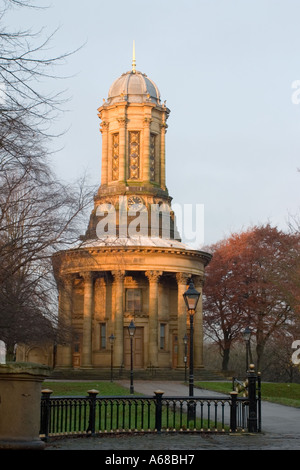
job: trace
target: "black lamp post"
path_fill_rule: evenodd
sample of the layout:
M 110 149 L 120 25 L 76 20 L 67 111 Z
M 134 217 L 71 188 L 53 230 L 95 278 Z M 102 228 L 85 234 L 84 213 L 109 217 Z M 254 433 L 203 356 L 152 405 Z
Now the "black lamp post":
M 249 363 L 250 347 L 250 343 L 251 331 L 249 327 L 247 326 L 243 332 L 243 338 L 246 344 L 246 373 L 248 370 Z
M 192 281 L 190 281 L 189 287 L 187 291 L 183 295 L 189 314 L 190 318 L 190 361 L 189 384 L 189 396 L 193 396 L 194 392 L 194 385 L 193 356 L 193 324 L 195 311 L 201 294 L 196 290 Z
M 110 343 L 111 347 L 111 382 L 113 382 L 113 347 L 115 339 L 115 337 L 112 333 L 111 336 L 109 338 Z
M 130 379 L 130 393 L 132 394 L 134 393 L 133 378 L 133 339 L 135 332 L 136 328 L 132 319 L 129 326 L 128 325 L 128 330 L 130 338 L 130 342 L 131 360 Z
M 184 346 L 184 358 L 185 374 L 185 383 L 187 380 L 187 351 L 188 337 L 186 333 L 183 338 Z

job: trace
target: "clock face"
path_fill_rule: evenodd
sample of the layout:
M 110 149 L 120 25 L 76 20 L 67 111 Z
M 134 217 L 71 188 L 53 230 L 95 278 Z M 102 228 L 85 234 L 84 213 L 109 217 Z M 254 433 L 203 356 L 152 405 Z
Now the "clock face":
M 128 206 L 130 209 L 139 210 L 143 205 L 143 201 L 141 197 L 137 196 L 132 196 L 128 198 Z

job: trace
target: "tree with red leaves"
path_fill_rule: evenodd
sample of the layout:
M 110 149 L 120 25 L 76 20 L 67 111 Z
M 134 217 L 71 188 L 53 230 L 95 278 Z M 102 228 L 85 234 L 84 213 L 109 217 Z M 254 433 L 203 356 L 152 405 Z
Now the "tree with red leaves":
M 299 283 L 299 247 L 300 239 L 298 234 L 291 234 L 285 233 L 268 225 L 255 227 L 239 234 L 233 234 L 227 239 L 212 246 L 210 250 L 214 255 L 206 270 L 206 280 L 204 288 L 204 317 L 206 334 L 218 344 L 222 358 L 222 369 L 227 371 L 231 347 L 233 343 L 241 338 L 242 330 L 249 325 L 256 342 L 257 369 L 259 370 L 265 346 L 268 340 L 283 327 L 297 322 L 298 302 L 300 288 Z

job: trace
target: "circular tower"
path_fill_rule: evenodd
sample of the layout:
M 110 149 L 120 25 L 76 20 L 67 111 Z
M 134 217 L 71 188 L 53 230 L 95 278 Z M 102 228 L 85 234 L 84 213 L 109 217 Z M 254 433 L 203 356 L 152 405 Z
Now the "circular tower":
M 87 230 L 80 245 L 75 248 L 56 253 L 52 259 L 59 292 L 59 313 L 61 321 L 72 330 L 72 338 L 68 343 L 58 346 L 56 368 L 107 369 L 113 362 L 113 367 L 118 370 L 130 368 L 130 342 L 127 329 L 132 319 L 137 329 L 134 338 L 134 368 L 153 371 L 153 369 L 184 369 L 184 348 L 183 337 L 189 333 L 189 323 L 183 296 L 191 277 L 197 290 L 202 291 L 204 268 L 210 260 L 209 254 L 189 247 L 181 242 L 176 226 L 175 218 L 166 184 L 165 163 L 166 156 L 165 143 L 167 121 L 170 111 L 161 101 L 158 86 L 146 75 L 136 70 L 134 58 L 131 70 L 121 75 L 110 87 L 107 98 L 98 110 L 102 140 L 102 155 L 101 184 L 96 195 Z M 200 299 L 198 304 L 194 325 L 194 369 L 203 367 L 202 348 L 202 308 Z M 111 333 L 115 338 L 113 350 L 108 342 Z

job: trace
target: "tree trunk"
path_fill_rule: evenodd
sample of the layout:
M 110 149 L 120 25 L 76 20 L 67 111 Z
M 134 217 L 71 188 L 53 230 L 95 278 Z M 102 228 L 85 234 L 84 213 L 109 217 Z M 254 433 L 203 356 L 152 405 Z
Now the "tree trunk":
M 222 371 L 226 371 L 228 370 L 228 366 L 230 353 L 230 349 L 228 348 L 223 350 L 222 361 Z
M 262 343 L 257 344 L 256 349 L 257 357 L 257 361 L 256 370 L 259 371 L 260 371 L 261 362 L 264 350 L 265 344 L 265 342 L 260 342 Z

